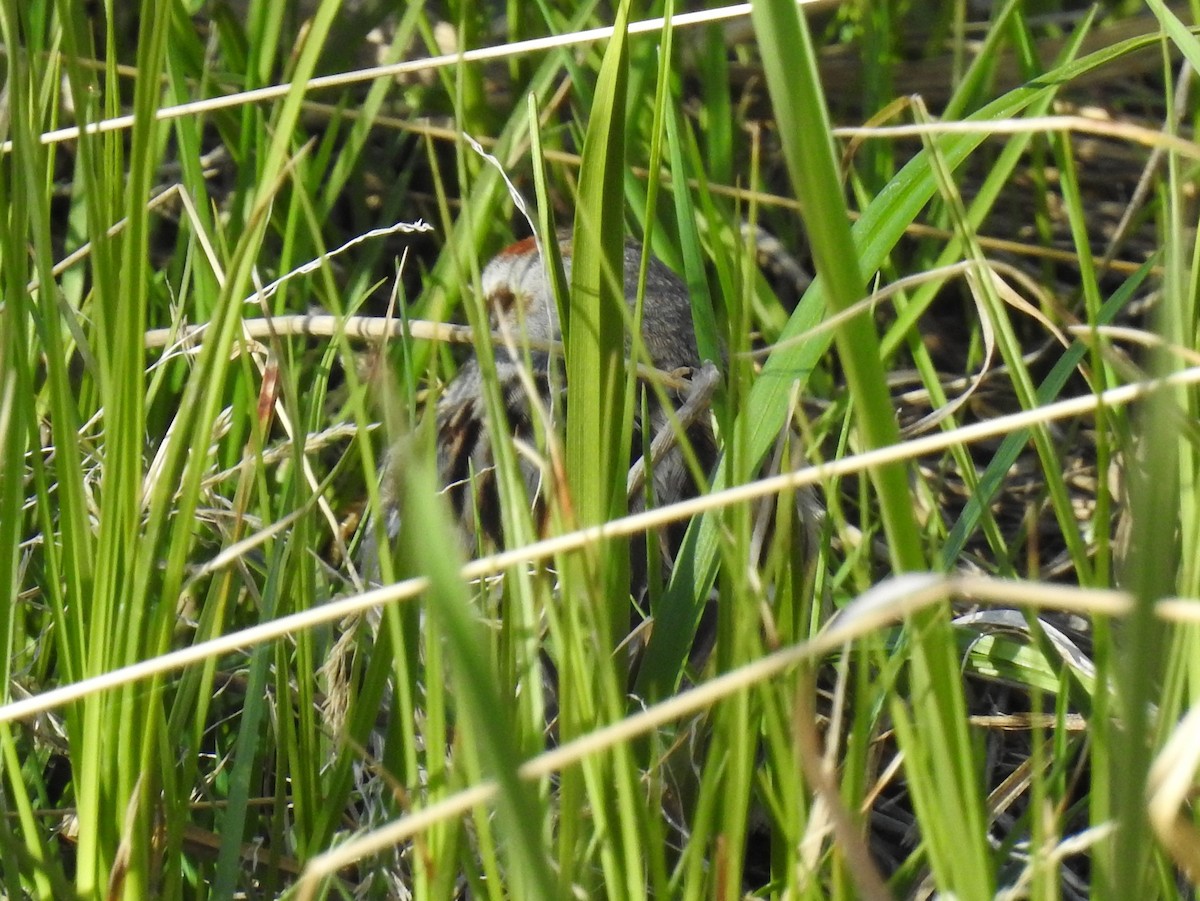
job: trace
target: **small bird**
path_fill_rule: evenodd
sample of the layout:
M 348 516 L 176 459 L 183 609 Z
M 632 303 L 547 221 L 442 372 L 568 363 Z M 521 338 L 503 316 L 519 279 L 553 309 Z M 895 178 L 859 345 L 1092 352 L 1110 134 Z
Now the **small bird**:
M 563 404 L 551 394 L 553 359 L 545 344 L 562 340 L 560 323 L 545 264 L 532 237 L 503 249 L 482 271 L 482 286 L 493 332 L 512 334 L 519 346 L 496 346 L 495 365 L 510 436 L 530 446 L 535 442 L 534 418 L 539 408 L 560 417 Z M 470 551 L 482 546 L 504 547 L 493 449 L 479 362 L 473 357 L 465 361 L 438 399 L 435 409 L 437 478 L 450 502 L 465 547 Z M 681 280 L 657 259 L 650 259 L 644 292 L 641 335 L 651 366 L 669 372 L 702 373 L 688 292 Z M 648 423 L 642 423 L 638 403 L 630 451 L 631 510 L 644 506 L 646 491 L 640 488 L 646 463 L 641 459 L 648 440 L 657 444 L 650 463 L 653 502 L 662 506 L 694 495 L 699 490 L 656 391 L 647 391 Z M 705 368 L 705 388 L 690 399 L 687 391 L 666 391 L 667 397 L 684 416 L 688 439 L 702 470 L 707 471 L 716 460 L 716 448 L 709 418 L 702 408 L 717 379 L 714 367 Z M 393 541 L 400 530 L 399 478 L 405 450 L 401 445 L 390 450 L 382 469 L 382 497 L 386 538 Z M 630 238 L 624 246 L 624 288 L 630 308 L 634 308 L 642 247 Z M 531 501 L 542 514 L 546 508 L 539 498 L 545 473 L 527 455 L 517 456 Z M 378 572 L 375 544 L 369 527 L 363 557 L 368 575 Z M 665 531 L 663 551 L 668 564 L 682 534 L 682 526 Z M 572 260 L 570 234 L 559 234 L 558 242 L 568 279 Z M 539 393 L 536 405 L 528 396 L 530 385 Z

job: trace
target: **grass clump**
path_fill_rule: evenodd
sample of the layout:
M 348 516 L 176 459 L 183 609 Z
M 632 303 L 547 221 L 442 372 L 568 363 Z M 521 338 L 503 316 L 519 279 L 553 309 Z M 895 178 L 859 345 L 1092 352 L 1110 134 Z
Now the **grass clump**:
M 0 883 L 8 897 L 928 897 L 1188 897 L 1200 865 L 1189 799 L 1195 775 L 1194 600 L 1196 340 L 1190 74 L 1174 67 L 1198 46 L 1169 8 L 1046 11 L 1010 1 L 974 22 L 961 4 L 929 20 L 899 1 L 801 13 L 789 2 L 702 15 L 626 5 L 413 5 L 390 17 L 368 4 L 106 7 L 0 1 L 4 75 L 0 129 L 0 573 L 5 702 L 0 707 Z M 495 454 L 504 541 L 462 556 L 432 472 L 428 411 L 468 358 L 492 354 L 482 265 L 529 226 L 513 209 L 514 190 L 536 200 L 535 229 L 575 224 L 572 278 L 563 295 L 566 414 Z M 704 414 L 722 454 L 699 497 L 627 515 L 625 446 L 667 376 L 640 381 L 616 272 L 630 233 L 687 282 L 700 349 L 723 376 Z M 405 493 L 406 538 L 366 570 L 363 550 L 397 490 Z M 771 279 L 772 234 L 814 273 L 797 288 Z M 527 505 L 522 466 L 553 473 L 543 508 Z M 646 586 L 630 632 L 630 561 L 650 556 Z M 396 487 L 376 475 L 388 447 L 404 461 Z M 680 537 L 669 568 L 655 568 L 661 535 Z M 578 37 L 584 28 L 629 21 L 628 35 Z

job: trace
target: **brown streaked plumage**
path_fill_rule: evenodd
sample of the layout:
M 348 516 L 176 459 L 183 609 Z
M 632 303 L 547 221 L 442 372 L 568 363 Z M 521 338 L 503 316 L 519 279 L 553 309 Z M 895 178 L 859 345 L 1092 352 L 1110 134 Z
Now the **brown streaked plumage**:
M 495 365 L 509 433 L 513 439 L 533 445 L 535 407 L 526 395 L 529 384 L 540 394 L 540 407 L 561 419 L 561 397 L 551 397 L 551 357 L 544 344 L 561 340 L 559 319 L 545 270 L 532 237 L 508 246 L 486 265 L 481 280 L 493 330 L 514 335 L 516 346 L 495 346 Z M 466 549 L 504 546 L 497 486 L 494 477 L 493 432 L 488 425 L 480 364 L 473 358 L 467 360 L 439 397 L 436 408 L 437 476 L 450 502 Z M 690 298 L 681 280 L 659 261 L 651 258 L 645 287 L 641 334 L 651 364 L 662 371 L 697 370 L 701 363 L 693 328 Z M 680 448 L 675 446 L 653 461 L 653 501 L 660 506 L 693 495 L 697 489 Z M 389 541 L 399 533 L 401 516 L 396 491 L 403 451 L 394 447 L 383 466 L 384 527 Z M 670 426 L 668 415 L 652 390 L 647 393 L 648 425 L 636 416 L 629 463 L 632 467 L 642 456 L 642 448 Z M 687 435 L 703 468 L 715 462 L 715 444 L 707 416 L 701 415 L 690 424 Z M 542 515 L 545 492 L 542 469 L 525 456 L 518 458 L 530 500 Z M 624 287 L 631 310 L 635 301 L 641 245 L 629 239 L 624 252 Z M 369 534 L 363 547 L 367 574 L 377 574 L 373 536 Z M 559 246 L 569 278 L 572 246 L 568 236 L 560 236 Z M 677 528 L 666 533 L 663 548 L 669 558 L 681 534 Z M 645 491 L 636 491 L 631 498 L 631 509 L 644 507 Z M 676 408 L 685 401 L 679 392 L 666 392 Z M 644 579 L 644 566 L 635 562 L 635 579 Z

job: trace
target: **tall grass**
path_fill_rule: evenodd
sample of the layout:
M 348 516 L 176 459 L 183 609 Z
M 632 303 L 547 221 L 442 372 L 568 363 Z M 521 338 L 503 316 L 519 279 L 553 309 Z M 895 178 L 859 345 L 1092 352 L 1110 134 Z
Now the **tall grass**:
M 1186 897 L 1200 867 L 1189 795 L 1195 776 L 1195 608 L 1196 576 L 1194 225 L 1189 194 L 1197 153 L 1172 68 L 1176 53 L 1200 58 L 1195 40 L 1161 4 L 1111 41 L 1098 14 L 1046 21 L 1011 0 L 974 32 L 961 11 L 922 23 L 906 3 L 882 3 L 801 17 L 794 3 L 758 3 L 742 39 L 716 25 L 621 29 L 673 5 L 508 4 L 502 26 L 481 3 L 447 3 L 445 23 L 420 3 L 389 20 L 377 55 L 387 63 L 497 42 L 618 22 L 615 36 L 571 47 L 524 48 L 499 64 L 449 58 L 426 74 L 379 75 L 314 90 L 311 79 L 364 68 L 368 23 L 327 0 L 300 6 L 251 2 L 235 13 L 148 2 L 136 9 L 0 0 L 5 85 L 0 113 L 0 612 L 0 882 L 7 897 L 927 897 Z M 534 199 L 541 238 L 572 222 L 577 236 L 565 312 L 566 417 L 539 421 L 535 447 L 506 443 L 502 397 L 488 386 L 505 547 L 461 549 L 433 480 L 430 403 L 470 351 L 488 371 L 492 346 L 479 272 L 513 234 L 512 185 Z M 701 498 L 626 517 L 624 449 L 649 391 L 625 360 L 628 322 L 618 279 L 624 235 L 641 238 L 688 282 L 701 351 L 724 369 L 710 415 L 724 453 Z M 1133 222 L 1157 247 L 1098 247 L 1097 222 L 1113 199 L 1097 192 L 1087 128 L 1116 156 L 1162 154 Z M 1161 45 L 1161 128 L 1113 98 L 1109 123 L 1049 117 L 1110 71 Z M 743 220 L 807 240 L 817 277 L 802 297 L 780 297 L 764 278 Z M 676 520 L 688 527 L 669 574 L 650 576 L 648 620 L 629 641 L 628 555 Z M 399 318 L 402 335 L 387 343 L 292 333 L 288 315 L 317 309 Z M 402 541 L 368 573 L 357 553 L 394 493 L 404 497 Z M 944 61 L 942 101 L 892 103 L 912 55 Z M 820 80 L 823 43 L 860 56 L 860 96 Z M 563 477 L 537 517 L 525 497 L 519 455 Z M 470 324 L 471 351 L 425 338 L 424 319 Z M 202 337 L 150 347 L 147 331 L 207 322 Z M 1041 186 L 1020 227 L 1009 200 L 1028 180 Z M 387 449 L 404 461 L 388 486 L 376 474 Z M 385 228 L 421 215 L 436 237 Z M 765 95 L 736 77 L 745 63 L 762 70 Z

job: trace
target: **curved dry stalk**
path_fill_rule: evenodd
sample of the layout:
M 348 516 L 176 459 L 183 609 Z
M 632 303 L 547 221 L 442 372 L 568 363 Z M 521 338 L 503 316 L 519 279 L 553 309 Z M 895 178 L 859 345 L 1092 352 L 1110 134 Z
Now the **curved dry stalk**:
M 315 77 L 304 83 L 304 93 L 351 85 L 380 79 L 433 71 L 458 65 L 508 59 L 532 53 L 596 43 L 610 39 L 615 31 L 611 25 L 562 35 L 528 40 L 361 69 L 350 72 Z M 169 121 L 255 103 L 280 99 L 296 88 L 292 83 L 282 83 L 253 90 L 156 109 L 155 121 Z M 134 115 L 123 115 L 80 126 L 71 126 L 43 133 L 39 139 L 44 146 L 78 139 L 83 134 L 101 134 L 131 129 L 135 121 Z M 699 26 L 750 16 L 750 4 L 744 3 L 716 9 L 676 15 L 671 21 L 674 28 Z M 628 34 L 633 35 L 661 33 L 666 21 L 660 17 L 629 23 Z M 12 140 L 0 142 L 0 155 L 12 153 Z M 798 0 L 799 3 L 810 4 L 820 0 Z
M 1200 768 L 1200 706 L 1193 706 L 1172 732 L 1170 737 L 1154 759 L 1149 771 L 1146 785 L 1148 818 L 1162 845 L 1193 883 L 1200 881 L 1200 831 L 1195 826 L 1191 809 L 1196 776 Z
M 836 137 L 894 138 L 950 134 L 968 134 L 1009 135 L 1050 132 L 1076 132 L 1123 140 L 1151 148 L 1161 148 L 1189 159 L 1200 159 L 1200 144 L 1157 130 L 1129 123 L 1112 122 L 1081 116 L 1066 115 L 1032 117 L 1021 119 L 938 122 L 866 128 L 854 127 L 843 127 L 832 129 Z

